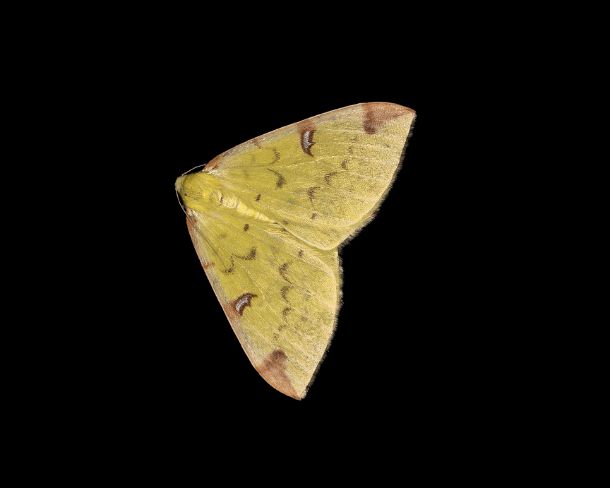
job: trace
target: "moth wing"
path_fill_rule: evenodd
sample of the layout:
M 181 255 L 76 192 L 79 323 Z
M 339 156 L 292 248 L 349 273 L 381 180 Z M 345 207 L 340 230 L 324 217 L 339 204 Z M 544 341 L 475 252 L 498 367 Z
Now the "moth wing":
M 368 222 L 392 184 L 416 113 L 405 107 L 389 103 L 365 103 L 338 109 L 274 131 L 237 146 L 213 159 L 204 170 L 220 178 L 224 186 L 251 208 L 281 223 L 291 234 L 320 249 L 333 249 Z
M 333 334 L 340 297 L 340 271 L 337 250 L 323 251 L 306 247 L 279 225 L 272 223 L 263 223 L 241 215 L 230 215 L 220 209 L 203 215 L 191 209 L 187 210 L 187 225 L 200 261 L 233 329 L 252 364 L 267 382 L 282 393 L 297 399 L 304 397 L 322 359 Z

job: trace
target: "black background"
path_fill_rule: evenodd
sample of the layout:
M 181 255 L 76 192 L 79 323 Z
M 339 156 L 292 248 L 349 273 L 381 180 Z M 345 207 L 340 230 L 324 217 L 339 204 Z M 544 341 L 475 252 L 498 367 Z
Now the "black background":
M 534 143 L 548 122 L 541 99 L 570 68 L 561 55 L 561 76 L 536 81 L 536 67 L 544 66 L 558 39 L 540 33 L 550 19 L 516 8 L 482 9 L 458 4 L 418 13 L 415 5 L 345 5 L 334 19 L 330 7 L 296 3 L 291 10 L 266 12 L 260 3 L 249 6 L 227 4 L 228 13 L 201 4 L 202 12 L 172 14 L 165 6 L 84 13 L 52 7 L 50 15 L 39 9 L 23 16 L 33 35 L 19 25 L 6 50 L 19 64 L 6 70 L 19 86 L 5 94 L 19 111 L 9 124 L 20 133 L 17 154 L 3 168 L 19 170 L 4 186 L 18 191 L 9 208 L 34 235 L 16 241 L 27 250 L 23 261 L 7 253 L 7 268 L 17 265 L 26 299 L 5 322 L 25 338 L 19 345 L 7 340 L 4 347 L 16 354 L 5 375 L 19 386 L 4 396 L 23 407 L 24 421 L 6 416 L 27 448 L 38 449 L 53 469 L 83 467 L 89 476 L 114 475 L 113 467 L 131 468 L 137 477 L 167 469 L 172 480 L 193 465 L 204 480 L 215 454 L 226 479 L 242 473 L 257 481 L 286 482 L 275 473 L 286 466 L 297 481 L 303 473 L 347 459 L 346 475 L 374 469 L 376 482 L 387 472 L 411 480 L 414 471 L 425 476 L 484 476 L 483 468 L 505 464 L 492 474 L 502 476 L 539 461 L 545 424 L 555 440 L 565 434 L 557 403 L 536 404 L 554 382 L 563 385 L 565 375 L 544 353 L 571 356 L 574 348 L 552 346 L 557 320 L 547 318 L 549 309 L 564 311 L 564 304 L 545 306 L 544 259 L 560 264 L 565 256 L 549 257 L 555 243 L 535 245 L 535 231 L 556 210 L 541 190 L 550 185 L 547 174 L 537 182 L 533 177 L 535 161 L 548 159 L 544 143 L 536 153 L 519 143 L 523 126 L 530 122 Z M 342 250 L 344 274 L 343 300 L 336 335 L 307 398 L 299 402 L 283 396 L 262 381 L 242 351 L 197 261 L 174 190 L 175 177 L 245 140 L 327 110 L 365 101 L 393 101 L 418 111 L 402 170 L 375 220 Z M 564 125 L 575 96 L 568 89 L 552 103 L 563 111 L 556 119 Z M 528 183 L 545 203 L 543 211 L 533 211 L 527 200 Z M 50 473 L 26 456 L 29 470 Z M 264 459 L 251 468 L 245 463 L 253 453 Z M 536 48 L 528 42 L 528 30 L 544 44 Z M 373 454 L 381 454 L 382 466 L 374 467 Z M 310 449 L 303 457 L 293 447 Z M 553 277 L 565 272 L 559 264 Z
M 129 253 L 127 278 L 130 282 L 129 309 L 135 314 L 129 328 L 114 330 L 129 343 L 134 387 L 153 390 L 193 409 L 200 402 L 270 403 L 288 409 L 307 409 L 319 405 L 396 402 L 395 397 L 442 395 L 442 390 L 456 392 L 467 378 L 454 376 L 469 366 L 468 342 L 471 317 L 462 313 L 477 298 L 470 295 L 469 246 L 478 246 L 469 234 L 468 189 L 462 185 L 468 174 L 468 151 L 472 142 L 462 136 L 460 108 L 445 104 L 446 98 L 425 86 L 427 79 L 388 68 L 379 77 L 368 74 L 373 83 L 346 84 L 341 73 L 313 91 L 310 84 L 279 85 L 281 81 L 250 84 L 246 75 L 231 91 L 207 79 L 199 85 L 196 73 L 185 73 L 168 86 L 145 87 L 147 96 L 132 108 L 133 126 L 125 129 L 133 154 L 112 164 L 130 179 L 122 199 L 127 220 L 125 235 L 117 236 L 117 245 Z M 172 184 L 178 175 L 242 141 L 315 114 L 361 101 L 390 101 L 414 108 L 418 114 L 401 173 L 376 219 L 343 249 L 344 293 L 337 332 L 326 359 L 306 400 L 299 403 L 276 393 L 260 379 L 241 350 L 196 258 Z
M 485 168 L 490 155 L 487 137 L 493 129 L 479 110 L 495 107 L 495 99 L 481 98 L 478 92 L 485 78 L 466 78 L 468 67 L 457 52 L 444 47 L 433 56 L 414 54 L 336 57 L 323 64 L 308 51 L 295 49 L 295 59 L 278 62 L 259 52 L 215 55 L 210 47 L 196 55 L 191 50 L 166 52 L 160 44 L 157 50 L 127 52 L 113 60 L 109 71 L 90 66 L 82 76 L 91 83 L 83 91 L 83 111 L 87 116 L 80 146 L 82 159 L 87 159 L 94 205 L 77 208 L 79 223 L 88 222 L 95 206 L 96 226 L 82 225 L 79 253 L 87 253 L 83 272 L 98 281 L 94 289 L 85 289 L 78 332 L 77 371 L 71 358 L 65 362 L 70 378 L 84 390 L 83 402 L 113 417 L 142 426 L 161 418 L 162 428 L 205 428 L 201 412 L 234 412 L 247 418 L 261 412 L 269 423 L 287 419 L 330 419 L 349 411 L 372 429 L 405 425 L 406 418 L 418 418 L 419 428 L 454 424 L 451 419 L 482 414 L 500 399 L 496 386 L 503 370 L 489 366 L 501 351 L 501 330 L 490 328 L 495 291 L 489 279 L 496 258 L 490 254 L 492 210 L 485 207 L 483 194 L 495 191 Z M 344 274 L 343 297 L 335 338 L 306 398 L 299 402 L 279 394 L 264 382 L 248 361 L 232 331 L 196 257 L 174 189 L 175 177 L 241 142 L 274 129 L 332 109 L 366 101 L 390 101 L 410 107 L 418 113 L 402 169 L 378 216 L 341 251 Z
M 546 439 L 561 439 L 565 417 L 558 408 L 572 393 L 562 388 L 566 377 L 581 379 L 576 368 L 563 374 L 547 351 L 575 362 L 574 347 L 555 347 L 552 342 L 563 319 L 549 318 L 549 311 L 562 311 L 570 305 L 544 302 L 545 276 L 562 277 L 564 254 L 552 255 L 569 228 L 550 244 L 536 242 L 536 231 L 558 210 L 542 190 L 553 185 L 548 177 L 534 179 L 536 161 L 548 160 L 548 147 L 564 147 L 563 141 L 536 145 L 549 117 L 541 100 L 572 67 L 562 54 L 558 77 L 535 79 L 564 34 L 549 38 L 539 27 L 554 24 L 547 11 L 537 19 L 530 10 L 433 5 L 430 13 L 418 12 L 415 4 L 349 4 L 337 10 L 307 3 L 266 12 L 260 3 L 247 6 L 230 3 L 223 14 L 219 5 L 198 5 L 204 11 L 171 13 L 166 6 L 86 12 L 56 7 L 28 12 L 7 45 L 7 56 L 18 61 L 4 71 L 18 86 L 5 91 L 18 113 L 6 117 L 18 149 L 2 168 L 19 174 L 5 178 L 4 190 L 17 190 L 8 209 L 30 231 L 5 236 L 27 252 L 22 260 L 6 252 L 6 267 L 20 270 L 11 287 L 25 291 L 23 302 L 4 297 L 19 313 L 6 313 L 6 329 L 24 337 L 22 342 L 5 341 L 8 381 L 17 384 L 14 394 L 5 387 L 6 404 L 15 401 L 24 418 L 6 416 L 28 450 L 39 450 L 49 469 L 27 455 L 25 473 L 62 471 L 62 475 L 114 476 L 114 467 L 131 469 L 138 478 L 167 470 L 172 482 L 192 465 L 203 480 L 217 457 L 224 481 L 242 473 L 254 481 L 285 482 L 279 471 L 287 466 L 291 480 L 347 459 L 346 475 L 374 470 L 376 482 L 386 473 L 410 480 L 416 476 L 484 476 L 486 467 L 501 477 L 538 462 Z M 327 110 L 366 101 L 394 101 L 418 112 L 402 170 L 375 220 L 342 250 L 344 274 L 343 299 L 336 335 L 308 396 L 301 402 L 280 395 L 260 378 L 241 349 L 197 261 L 174 190 L 175 177 L 245 140 Z M 559 108 L 560 137 L 564 137 L 575 91 L 568 89 L 551 103 Z M 548 405 L 538 402 L 555 382 L 563 395 Z M 545 203 L 538 211 L 526 200 L 529 188 Z M 520 145 L 523 127 L 530 123 L 530 140 Z M 256 453 L 264 458 L 251 468 L 246 461 Z M 555 272 L 547 275 L 543 261 L 551 261 Z M 543 45 L 528 43 L 528 31 Z M 12 454 L 21 455 L 20 445 L 10 445 Z

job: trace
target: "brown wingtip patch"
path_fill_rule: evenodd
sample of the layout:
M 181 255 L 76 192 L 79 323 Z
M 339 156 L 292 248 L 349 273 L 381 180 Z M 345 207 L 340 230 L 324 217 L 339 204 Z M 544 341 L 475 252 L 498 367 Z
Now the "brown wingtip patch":
M 220 165 L 222 159 L 221 156 L 217 156 L 208 162 L 204 168 L 204 171 L 207 171 L 215 169 Z
M 311 152 L 311 148 L 315 143 L 313 138 L 316 128 L 315 124 L 310 120 L 306 120 L 301 122 L 297 126 L 300 134 L 300 138 L 301 146 L 303 151 L 310 156 L 314 156 Z
M 411 114 L 415 113 L 412 109 L 391 103 L 381 102 L 372 102 L 363 104 L 363 109 L 364 113 L 363 118 L 363 128 L 367 134 L 375 134 L 384 124 L 393 119 L 410 113 Z
M 286 373 L 286 362 L 288 359 L 284 351 L 276 349 L 267 356 L 261 365 L 257 365 L 256 368 L 260 375 L 274 388 L 284 394 L 298 400 L 302 399 L 304 395 L 299 395 L 292 385 Z

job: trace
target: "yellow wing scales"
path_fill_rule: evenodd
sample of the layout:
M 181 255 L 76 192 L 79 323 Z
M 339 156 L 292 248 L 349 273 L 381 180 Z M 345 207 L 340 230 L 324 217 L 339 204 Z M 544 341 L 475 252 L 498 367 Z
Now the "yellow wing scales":
M 336 247 L 365 223 L 377 207 L 393 181 L 414 116 L 414 111 L 396 105 L 372 103 L 356 105 L 318 116 L 303 122 L 273 132 L 236 147 L 213 160 L 208 166 L 208 171 L 217 177 L 243 201 L 252 203 L 253 208 L 278 221 L 283 221 L 290 232 L 314 246 L 324 249 L 331 249 Z
M 337 251 L 321 252 L 303 245 L 279 227 L 269 223 L 255 223 L 249 218 L 240 216 L 230 219 L 222 219 L 222 212 L 203 215 L 189 209 L 187 222 L 194 244 L 207 275 L 243 347 L 256 369 L 279 367 L 290 380 L 282 381 L 275 377 L 265 378 L 277 389 L 296 398 L 302 397 L 324 353 L 326 344 L 332 336 L 340 291 Z M 276 364 L 278 359 L 284 360 L 281 366 Z
M 415 114 L 405 107 L 382 102 L 355 105 L 317 116 L 253 139 L 216 157 L 200 172 L 180 177 L 175 185 L 187 209 L 187 224 L 194 244 L 207 275 L 244 350 L 259 373 L 276 389 L 297 399 L 304 397 L 332 337 L 340 302 L 341 278 L 337 247 L 370 220 L 393 182 Z

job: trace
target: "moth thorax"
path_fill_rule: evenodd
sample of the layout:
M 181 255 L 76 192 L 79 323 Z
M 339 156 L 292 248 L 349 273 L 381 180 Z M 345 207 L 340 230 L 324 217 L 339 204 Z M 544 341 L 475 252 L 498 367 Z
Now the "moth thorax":
M 222 192 L 220 190 L 216 190 L 212 192 L 211 200 L 218 205 L 228 208 L 235 208 L 239 205 L 239 200 L 235 197 Z

